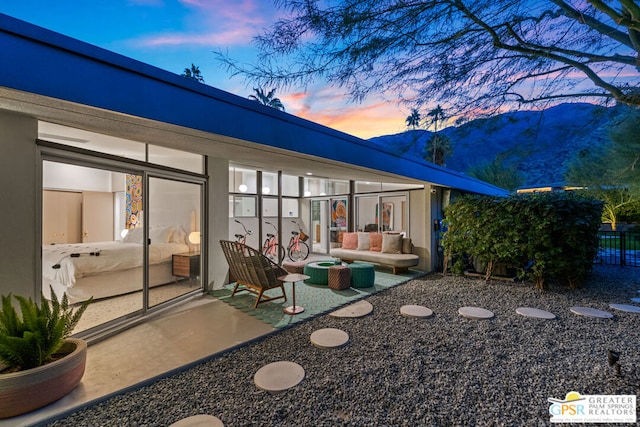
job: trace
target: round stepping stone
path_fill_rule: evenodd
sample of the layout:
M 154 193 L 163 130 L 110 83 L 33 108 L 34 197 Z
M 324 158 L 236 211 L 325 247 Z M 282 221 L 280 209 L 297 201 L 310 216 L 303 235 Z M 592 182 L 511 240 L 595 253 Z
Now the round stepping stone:
M 310 339 L 313 345 L 322 348 L 334 348 L 341 347 L 347 344 L 349 340 L 349 334 L 339 329 L 333 328 L 324 328 L 316 331 L 312 333 Z
M 609 319 L 615 317 L 611 313 L 604 311 L 588 307 L 570 307 L 570 311 L 575 314 L 581 316 L 597 318 L 605 318 Z
M 610 304 L 610 307 L 614 309 L 626 312 L 635 313 L 640 313 L 640 308 L 639 306 L 620 304 Z
M 640 298 L 631 298 L 631 302 L 632 301 L 636 303 L 640 303 Z
M 305 373 L 304 369 L 297 363 L 285 361 L 277 361 L 264 366 L 257 371 L 254 376 L 254 382 L 257 387 L 263 390 L 271 392 L 278 392 L 286 390 L 295 386 L 304 379 Z
M 355 303 L 342 308 L 332 312 L 328 314 L 333 317 L 344 318 L 351 318 L 362 317 L 369 314 L 374 310 L 372 304 L 364 300 L 362 300 Z
M 404 316 L 408 317 L 423 318 L 427 318 L 433 316 L 433 311 L 426 307 L 418 305 L 405 305 L 400 308 L 400 313 Z
M 220 419 L 214 416 L 203 414 L 188 417 L 178 421 L 170 425 L 170 427 L 223 427 L 224 425 Z
M 516 313 L 526 317 L 533 318 L 549 320 L 555 319 L 556 315 L 550 312 L 543 310 L 535 308 L 525 307 L 520 307 L 516 309 Z
M 494 313 L 490 311 L 483 308 L 477 307 L 463 307 L 458 310 L 459 314 L 464 317 L 475 320 L 489 319 L 494 317 Z

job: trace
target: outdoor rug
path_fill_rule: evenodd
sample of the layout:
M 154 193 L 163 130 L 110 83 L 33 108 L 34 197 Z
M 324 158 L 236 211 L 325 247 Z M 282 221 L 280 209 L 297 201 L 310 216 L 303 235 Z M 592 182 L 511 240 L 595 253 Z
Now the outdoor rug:
M 211 295 L 228 304 L 276 328 L 283 328 L 331 311 L 380 291 L 396 286 L 423 275 L 423 272 L 416 271 L 395 275 L 383 271 L 376 270 L 374 287 L 362 288 L 351 288 L 339 291 L 331 289 L 326 286 L 313 285 L 302 282 L 296 282 L 295 288 L 296 298 L 296 305 L 304 307 L 305 311 L 295 315 L 284 314 L 283 309 L 292 305 L 292 284 L 287 282 L 284 286 L 287 298 L 286 302 L 282 299 L 262 303 L 254 310 L 256 296 L 245 291 L 239 292 L 234 296 L 230 297 L 236 283 L 230 283 L 221 289 L 210 291 Z M 271 296 L 279 295 L 282 291 L 278 288 L 266 291 L 264 295 Z

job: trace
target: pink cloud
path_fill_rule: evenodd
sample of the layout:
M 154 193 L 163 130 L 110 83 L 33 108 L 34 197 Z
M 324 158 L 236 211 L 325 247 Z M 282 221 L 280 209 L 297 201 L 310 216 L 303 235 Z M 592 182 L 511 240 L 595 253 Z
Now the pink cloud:
M 366 139 L 375 136 L 405 131 L 404 114 L 394 102 L 379 100 L 365 102 L 361 104 L 345 104 L 347 100 L 346 96 L 331 88 L 323 88 L 311 93 L 298 92 L 279 96 L 289 113 L 352 135 Z
M 237 28 L 231 30 L 211 33 L 199 34 L 193 34 L 173 33 L 155 36 L 144 37 L 135 42 L 141 46 L 156 47 L 171 45 L 203 45 L 207 46 L 226 45 L 242 45 L 247 43 L 252 37 L 253 33 L 250 29 L 244 28 Z
M 255 35 L 273 19 L 275 12 L 272 7 L 267 8 L 264 4 L 251 0 L 180 0 L 181 4 L 190 11 L 186 15 L 189 30 L 184 32 L 175 32 L 146 36 L 134 41 L 137 45 L 150 47 L 188 45 L 226 46 L 233 45 L 249 45 Z M 146 2 L 159 0 L 135 0 Z M 199 28 L 204 30 L 199 32 Z

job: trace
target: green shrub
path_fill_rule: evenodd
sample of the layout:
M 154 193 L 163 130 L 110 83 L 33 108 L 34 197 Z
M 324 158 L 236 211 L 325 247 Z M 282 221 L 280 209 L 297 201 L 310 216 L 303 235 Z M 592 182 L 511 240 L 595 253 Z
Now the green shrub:
M 542 289 L 546 279 L 559 278 L 566 280 L 571 287 L 577 287 L 588 275 L 598 248 L 598 232 L 603 204 L 592 198 L 570 193 L 538 193 L 529 195 L 516 195 L 504 198 L 481 196 L 464 196 L 445 209 L 445 223 L 447 228 L 442 241 L 446 258 L 452 261 L 458 271 L 462 266 L 458 263 L 468 255 L 487 266 L 486 279 L 490 278 L 496 263 L 503 263 L 516 269 L 519 277 L 533 280 L 537 288 Z
M 47 300 L 42 294 L 40 306 L 31 299 L 20 296 L 14 296 L 20 306 L 20 314 L 13 305 L 11 295 L 1 297 L 2 307 L 0 314 L 0 359 L 11 371 L 30 369 L 47 363 L 72 332 L 92 299 L 87 300 L 75 311 L 69 306 L 66 294 L 62 296 L 62 301 L 59 301 L 52 288 L 51 291 L 52 301 Z

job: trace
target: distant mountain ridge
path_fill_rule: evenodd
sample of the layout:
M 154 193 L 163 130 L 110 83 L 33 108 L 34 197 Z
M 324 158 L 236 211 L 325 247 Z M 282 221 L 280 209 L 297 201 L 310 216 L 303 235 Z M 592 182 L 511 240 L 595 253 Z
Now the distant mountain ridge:
M 515 166 L 525 177 L 524 186 L 528 186 L 564 182 L 564 175 L 570 161 L 583 150 L 591 150 L 593 147 L 611 143 L 608 136 L 608 126 L 620 111 L 616 107 L 608 108 L 586 103 L 565 103 L 540 111 L 521 111 L 506 113 L 489 118 L 473 120 L 457 127 L 446 128 L 439 132 L 451 139 L 453 152 L 446 160 L 446 167 L 466 174 L 470 167 L 490 162 L 497 158 L 501 160 L 505 167 Z M 422 130 L 409 130 L 402 133 L 371 138 L 370 141 L 383 146 L 395 153 L 422 159 L 425 146 L 433 132 Z

